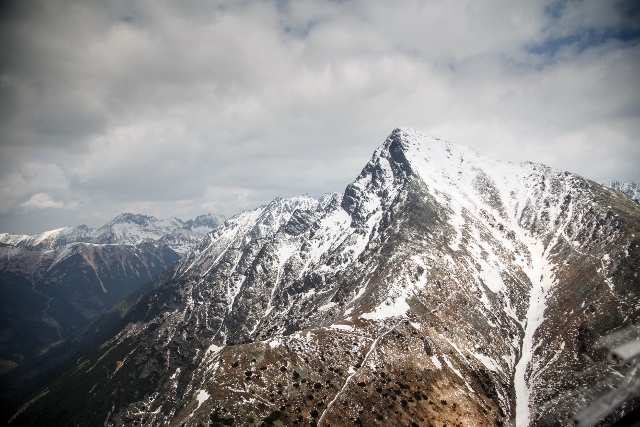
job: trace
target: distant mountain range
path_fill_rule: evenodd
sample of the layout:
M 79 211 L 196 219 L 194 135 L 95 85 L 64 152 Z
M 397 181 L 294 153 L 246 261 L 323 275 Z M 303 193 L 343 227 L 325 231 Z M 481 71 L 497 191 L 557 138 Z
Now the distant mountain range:
M 622 381 L 637 381 L 640 374 L 628 366 L 614 365 L 597 345 L 598 336 L 639 322 L 640 206 L 624 195 L 576 175 L 533 163 L 509 164 L 488 159 L 467 148 L 432 138 L 408 128 L 395 129 L 343 194 L 329 194 L 318 200 L 307 196 L 283 199 L 233 217 L 210 233 L 184 257 L 120 307 L 124 315 L 111 332 L 85 350 L 72 369 L 31 396 L 11 417 L 11 425 L 204 425 L 367 426 L 568 425 L 571 408 L 564 406 L 566 393 L 615 388 Z M 602 423 L 607 426 L 638 404 L 634 400 Z
M 630 198 L 636 202 L 640 204 L 640 184 L 633 182 L 628 182 L 622 183 L 618 181 L 612 181 L 607 184 L 602 184 L 608 187 L 621 192 L 625 194 Z
M 46 352 L 51 348 L 87 326 L 92 319 L 110 308 L 176 262 L 208 233 L 214 230 L 224 222 L 223 216 L 207 214 L 185 222 L 175 218 L 160 220 L 150 216 L 123 213 L 96 230 L 85 226 L 60 228 L 34 236 L 0 233 L 0 377 Z
M 159 220 L 152 216 L 128 213 L 122 213 L 99 229 L 93 229 L 83 225 L 76 227 L 66 227 L 45 232 L 35 236 L 18 235 L 6 233 L 0 233 L 0 244 L 6 244 L 19 248 L 52 250 L 74 243 L 83 243 L 119 245 L 136 245 L 146 242 L 163 243 L 179 255 L 183 255 L 187 252 L 208 233 L 224 223 L 225 218 L 219 215 L 209 214 L 199 216 L 194 220 L 183 221 L 177 218 Z

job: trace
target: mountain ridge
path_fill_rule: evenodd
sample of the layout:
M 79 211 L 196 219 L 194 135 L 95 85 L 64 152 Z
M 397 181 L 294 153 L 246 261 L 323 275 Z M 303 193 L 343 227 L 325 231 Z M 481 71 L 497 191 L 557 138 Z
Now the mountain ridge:
M 307 197 L 278 200 L 230 219 L 200 243 L 165 275 L 166 279 L 127 313 L 121 329 L 71 372 L 44 390 L 48 392 L 18 413 L 13 422 L 60 419 L 121 425 L 137 422 L 151 425 L 244 422 L 251 424 L 281 422 L 287 425 L 377 424 L 383 419 L 396 424 L 460 423 L 537 425 L 566 416 L 555 402 L 576 384 L 591 385 L 618 372 L 593 346 L 594 337 L 637 320 L 636 304 L 640 291 L 636 270 L 640 262 L 640 207 L 622 195 L 575 175 L 532 163 L 510 164 L 487 159 L 470 149 L 431 138 L 407 128 L 395 129 L 343 194 L 327 195 L 324 204 Z M 67 386 L 77 386 L 88 399 L 81 405 L 54 397 Z M 64 419 L 59 408 L 73 415 Z
M 90 228 L 83 224 L 76 227 L 64 227 L 48 231 L 32 236 L 0 233 L 0 243 L 32 249 L 54 249 L 70 243 L 111 244 L 124 244 L 135 245 L 146 241 L 161 242 L 166 244 L 177 253 L 183 255 L 198 241 L 207 233 L 221 225 L 225 219 L 222 215 L 204 214 L 186 222 L 174 217 L 162 221 L 152 216 L 128 213 L 121 213 L 106 224 L 96 229 Z
M 0 354 L 1 406 L 28 391 L 32 384 L 38 384 L 35 378 L 44 375 L 73 351 L 77 351 L 76 345 L 60 346 L 85 327 L 96 317 L 172 265 L 204 236 L 222 223 L 223 217 L 209 213 L 185 222 L 177 219 L 161 220 L 149 216 L 123 213 L 96 230 L 85 225 L 55 229 L 33 236 L 0 234 Z M 55 348 L 54 354 L 48 353 Z

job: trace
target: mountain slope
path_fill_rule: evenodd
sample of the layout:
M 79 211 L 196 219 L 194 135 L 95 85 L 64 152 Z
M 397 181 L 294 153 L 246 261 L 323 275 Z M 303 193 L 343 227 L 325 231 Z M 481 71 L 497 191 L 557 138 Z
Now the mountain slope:
M 1 343 L 3 351 L 16 354 L 16 357 L 31 357 L 56 342 L 68 337 L 71 332 L 86 325 L 90 319 L 107 309 L 177 261 L 179 257 L 211 231 L 221 224 L 222 218 L 214 215 L 204 215 L 186 223 L 175 218 L 161 221 L 145 215 L 122 214 L 96 231 L 85 226 L 60 228 L 34 236 L 20 236 L 0 233 L 0 290 L 4 297 L 0 308 L 2 323 Z M 16 308 L 29 301 L 22 309 Z
M 36 236 L 20 236 L 0 233 L 0 385 L 0 408 L 28 391 L 32 384 L 38 384 L 35 378 L 45 373 L 60 360 L 72 354 L 69 345 L 57 350 L 55 355 L 46 355 L 50 350 L 87 326 L 90 321 L 169 267 L 208 233 L 221 224 L 222 217 L 209 214 L 184 222 L 178 219 L 160 220 L 144 215 L 122 214 L 96 231 L 85 226 L 63 228 L 46 232 Z
M 395 129 L 343 195 L 331 194 L 318 201 L 306 197 L 276 200 L 267 206 L 234 217 L 200 243 L 166 275 L 167 281 L 143 298 L 123 320 L 121 329 L 74 369 L 39 393 L 14 416 L 13 423 L 144 425 L 237 425 L 281 422 L 285 425 L 375 425 L 384 422 L 394 425 L 540 425 L 566 416 L 557 402 L 565 391 L 608 379 L 616 370 L 593 345 L 596 336 L 637 320 L 640 283 L 636 273 L 640 262 L 640 207 L 622 195 L 580 177 L 532 163 L 514 165 L 489 160 L 470 150 L 403 128 Z M 62 392 L 72 388 L 88 399 L 81 401 Z

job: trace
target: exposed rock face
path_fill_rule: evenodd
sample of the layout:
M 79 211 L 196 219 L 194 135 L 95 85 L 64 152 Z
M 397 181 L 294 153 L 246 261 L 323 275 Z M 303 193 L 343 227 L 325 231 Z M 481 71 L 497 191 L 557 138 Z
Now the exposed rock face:
M 637 321 L 640 286 L 640 207 L 623 195 L 577 176 L 531 163 L 513 165 L 484 158 L 473 151 L 402 128 L 394 131 L 343 195 L 331 194 L 318 201 L 308 197 L 276 200 L 269 205 L 231 218 L 173 267 L 163 284 L 145 296 L 124 318 L 119 331 L 80 361 L 77 367 L 41 391 L 18 412 L 11 423 L 138 425 L 422 425 L 540 425 L 566 417 L 557 401 L 568 390 L 608 378 L 615 370 L 593 346 L 596 336 Z

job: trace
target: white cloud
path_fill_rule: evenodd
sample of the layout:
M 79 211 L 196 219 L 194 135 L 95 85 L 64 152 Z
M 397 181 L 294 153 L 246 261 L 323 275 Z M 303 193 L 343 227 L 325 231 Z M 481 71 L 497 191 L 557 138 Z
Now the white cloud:
M 59 201 L 54 201 L 50 194 L 43 193 L 36 193 L 26 201 L 20 204 L 19 206 L 27 210 L 51 209 L 52 208 L 57 209 L 64 208 L 65 204 Z
M 0 21 L 0 35 L 20 48 L 0 50 L 0 131 L 3 136 L 0 153 L 1 226 L 8 232 L 21 204 L 35 193 L 47 194 L 62 204 L 77 200 L 82 209 L 68 211 L 71 224 L 96 221 L 126 209 L 145 209 L 158 216 L 201 214 L 205 209 L 229 215 L 281 196 L 343 190 L 394 126 L 406 125 L 447 140 L 472 147 L 486 155 L 509 161 L 538 161 L 597 180 L 638 180 L 640 115 L 640 43 L 616 33 L 636 34 L 640 27 L 626 10 L 632 2 L 566 1 L 531 2 L 409 1 L 399 4 L 367 0 L 331 1 L 163 2 L 64 2 L 53 0 L 36 9 L 23 2 L 15 3 Z M 48 226 L 33 218 L 34 232 Z

